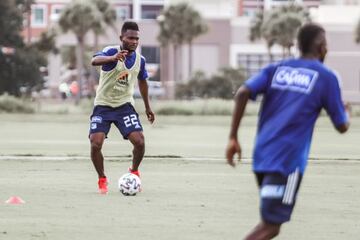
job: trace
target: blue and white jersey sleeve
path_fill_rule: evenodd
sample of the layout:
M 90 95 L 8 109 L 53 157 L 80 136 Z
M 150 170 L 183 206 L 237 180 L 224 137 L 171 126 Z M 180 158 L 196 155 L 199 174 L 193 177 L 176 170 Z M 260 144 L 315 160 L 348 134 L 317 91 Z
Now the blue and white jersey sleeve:
M 344 124 L 348 122 L 348 118 L 345 110 L 343 100 L 342 102 L 341 91 L 339 81 L 336 75 L 331 75 L 333 76 L 329 77 L 327 87 L 324 92 L 323 99 L 323 106 L 329 115 L 333 124 L 337 127 L 338 126 L 342 124 Z
M 250 91 L 251 94 L 249 99 L 256 100 L 257 95 L 265 93 L 271 83 L 272 76 L 276 67 L 273 63 L 264 68 L 257 74 L 249 79 L 245 82 L 245 85 Z
M 105 47 L 102 51 L 96 52 L 93 56 L 93 57 L 100 56 L 112 56 L 116 54 L 117 54 L 118 50 L 116 46 L 107 46 L 109 47 Z M 116 67 L 117 62 L 112 62 L 114 63 L 109 63 L 102 65 L 102 70 L 105 71 L 110 71 Z
M 119 47 L 115 46 L 108 46 L 103 49 L 103 50 L 98 52 L 93 55 L 93 57 L 100 56 L 112 56 L 118 53 L 119 49 Z M 138 78 L 140 80 L 147 80 L 148 76 L 148 74 L 146 68 L 146 62 L 145 58 L 141 55 L 140 68 Z M 127 56 L 125 60 L 125 64 L 127 68 L 131 68 L 135 63 L 137 54 L 134 53 L 129 56 Z M 102 65 L 102 70 L 105 71 L 109 71 L 113 70 L 116 66 L 117 65 L 117 61 L 113 62 Z
M 146 60 L 142 55 L 141 57 L 140 70 L 138 76 L 138 80 L 147 80 L 148 78 L 148 74 L 146 68 Z
M 117 47 L 115 46 L 107 46 L 109 47 L 105 47 L 102 51 L 97 52 L 93 55 L 94 57 L 97 56 L 111 56 L 115 55 L 118 51 Z

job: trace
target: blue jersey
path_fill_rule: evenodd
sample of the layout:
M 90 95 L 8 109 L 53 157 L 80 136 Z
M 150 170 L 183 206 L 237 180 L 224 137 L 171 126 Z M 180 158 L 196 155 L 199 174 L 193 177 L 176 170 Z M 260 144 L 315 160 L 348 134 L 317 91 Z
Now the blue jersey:
M 94 56 L 112 56 L 118 53 L 119 47 L 117 46 L 107 46 L 109 47 L 105 47 L 102 51 L 95 53 Z M 148 78 L 148 74 L 145 67 L 145 58 L 141 55 L 140 70 L 138 76 L 139 81 L 140 80 L 145 80 Z M 135 63 L 136 58 L 136 54 L 132 52 L 132 54 L 126 57 L 125 60 L 125 64 L 128 69 L 132 68 L 132 67 Z M 112 70 L 116 67 L 117 63 L 118 62 L 112 62 L 114 63 L 110 63 L 102 65 L 102 70 L 107 72 Z
M 316 60 L 298 59 L 290 59 L 279 63 L 270 65 L 265 68 L 257 75 L 247 80 L 245 84 L 251 93 L 250 99 L 255 100 L 257 95 L 263 94 L 263 98 L 259 118 L 258 129 L 253 157 L 253 168 L 255 172 L 279 172 L 285 175 L 295 171 L 298 168 L 302 174 L 306 166 L 315 122 L 322 108 L 326 110 L 335 126 L 338 126 L 348 121 L 341 97 L 341 94 L 338 79 L 334 73 L 320 62 Z

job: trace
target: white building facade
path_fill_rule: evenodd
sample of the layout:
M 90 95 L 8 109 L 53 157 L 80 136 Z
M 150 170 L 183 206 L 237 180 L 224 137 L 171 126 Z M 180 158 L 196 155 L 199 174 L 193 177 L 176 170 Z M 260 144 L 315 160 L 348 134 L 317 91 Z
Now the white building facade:
M 189 55 L 189 46 L 184 45 L 181 50 L 181 61 L 179 65 L 181 75 L 179 78 L 181 82 L 186 82 L 189 78 L 188 63 L 191 56 L 193 71 L 200 70 L 209 75 L 216 73 L 219 68 L 230 66 L 235 67 L 240 66 L 244 67 L 249 75 L 253 74 L 270 61 L 265 44 L 261 41 L 253 43 L 249 41 L 249 26 L 251 17 L 258 11 L 262 9 L 269 9 L 288 2 L 276 0 L 185 0 L 189 4 L 199 11 L 204 18 L 209 28 L 208 32 L 193 40 L 193 47 L 192 56 Z M 320 2 L 320 0 L 297 0 L 298 4 L 303 4 L 309 8 L 314 21 L 323 25 L 327 31 L 329 53 L 326 62 L 329 66 L 337 71 L 342 76 L 343 86 L 343 93 L 346 100 L 360 103 L 360 46 L 354 42 L 354 31 L 356 24 L 360 17 L 359 0 L 329 0 Z M 159 29 L 156 19 L 164 8 L 172 4 L 184 2 L 184 0 L 112 0 L 110 1 L 117 13 L 117 32 L 111 29 L 107 30 L 106 35 L 100 37 L 99 42 L 100 46 L 119 44 L 119 33 L 121 25 L 125 19 L 132 19 L 138 22 L 141 30 L 141 45 L 139 49 L 147 59 L 150 74 L 154 76 L 160 70 L 160 80 L 166 85 L 172 88 L 175 84 L 174 79 L 174 61 L 172 48 L 161 48 L 157 40 Z M 71 0 L 38 0 L 32 7 L 31 28 L 30 37 L 24 30 L 24 38 L 35 40 L 40 32 L 55 24 L 62 9 Z M 60 68 L 62 64 L 60 56 L 51 56 L 49 66 L 49 85 L 54 87 L 58 85 L 61 78 Z M 61 36 L 57 39 L 57 46 L 76 45 L 76 38 L 69 33 Z M 280 47 L 275 46 L 272 50 L 275 60 L 280 59 L 282 51 Z M 86 42 L 91 46 L 94 42 L 94 37 L 89 33 Z

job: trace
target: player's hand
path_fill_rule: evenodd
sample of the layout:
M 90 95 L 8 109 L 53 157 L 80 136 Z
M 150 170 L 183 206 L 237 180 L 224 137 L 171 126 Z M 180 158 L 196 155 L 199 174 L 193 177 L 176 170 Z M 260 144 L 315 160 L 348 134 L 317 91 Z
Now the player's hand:
M 121 50 L 121 51 L 114 55 L 114 61 L 119 61 L 123 62 L 125 59 L 128 53 L 128 51 L 126 50 Z
M 152 124 L 153 123 L 155 119 L 155 115 L 150 108 L 148 109 L 146 109 L 146 115 L 148 119 L 148 121 Z
M 241 148 L 239 143 L 237 139 L 230 139 L 227 146 L 226 151 L 226 156 L 227 162 L 230 166 L 235 167 L 236 165 L 236 164 L 233 159 L 235 154 L 237 153 L 239 161 L 241 158 Z
M 350 116 L 351 116 L 352 110 L 351 104 L 348 102 L 344 102 L 344 106 L 345 110 L 348 114 Z

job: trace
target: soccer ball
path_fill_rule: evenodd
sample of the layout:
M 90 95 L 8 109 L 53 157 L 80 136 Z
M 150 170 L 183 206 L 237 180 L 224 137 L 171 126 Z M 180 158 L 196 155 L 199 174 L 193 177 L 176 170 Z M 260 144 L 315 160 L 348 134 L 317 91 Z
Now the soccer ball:
M 133 196 L 140 192 L 141 186 L 141 182 L 140 178 L 136 175 L 131 173 L 127 173 L 125 174 L 119 178 L 118 182 L 118 186 L 119 190 L 123 195 L 128 196 Z

